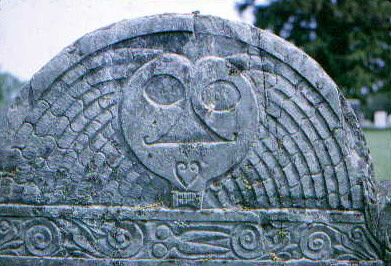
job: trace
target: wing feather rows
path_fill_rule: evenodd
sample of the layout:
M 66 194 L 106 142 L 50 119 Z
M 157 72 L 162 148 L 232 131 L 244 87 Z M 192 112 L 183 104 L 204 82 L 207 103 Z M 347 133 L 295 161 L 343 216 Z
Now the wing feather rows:
M 45 159 L 45 166 L 46 172 L 54 172 L 58 169 L 66 168 L 70 171 L 69 175 L 73 181 L 81 182 L 86 179 L 86 172 L 97 173 L 101 176 L 106 176 L 106 182 L 113 173 L 127 173 L 132 166 L 132 161 L 123 155 L 127 153 L 125 146 L 121 145 L 122 141 L 117 117 L 118 113 L 119 100 L 121 93 L 120 89 L 133 72 L 147 61 L 158 55 L 162 51 L 150 49 L 133 49 L 121 48 L 101 52 L 84 60 L 69 69 L 44 91 L 36 102 L 32 113 L 25 118 L 24 122 L 15 135 L 20 136 L 30 136 L 29 140 L 20 140 L 20 142 L 29 143 L 22 151 L 23 156 L 28 160 L 41 157 Z M 46 146 L 50 153 L 45 152 L 39 147 Z M 132 179 L 139 175 L 126 175 Z M 47 143 L 42 145 L 42 141 Z
M 238 203 L 250 207 L 254 206 L 263 207 L 310 207 L 354 209 L 361 209 L 364 203 L 364 191 L 361 184 L 356 180 L 369 175 L 367 173 L 360 176 L 357 172 L 357 166 L 352 164 L 353 158 L 359 156 L 357 151 L 352 148 L 355 140 L 350 124 L 346 119 L 345 114 L 340 116 L 334 106 L 302 77 L 273 56 L 266 54 L 259 56 L 251 56 L 243 55 L 233 59 L 234 62 L 241 62 L 241 68 L 256 87 L 259 103 L 262 107 L 259 139 L 251 150 L 249 155 L 239 171 L 234 171 L 228 179 L 222 180 L 220 187 L 212 189 L 217 205 L 233 206 Z
M 239 61 L 245 61 L 242 74 L 246 75 L 255 87 L 261 112 L 260 117 L 259 140 L 255 142 L 249 153 L 238 170 L 222 180 L 220 188 L 213 190 L 211 197 L 215 198 L 213 205 L 224 206 L 244 205 L 254 207 L 294 207 L 317 206 L 323 208 L 362 208 L 364 193 L 361 185 L 356 182 L 357 166 L 349 165 L 351 156 L 358 156 L 351 146 L 355 138 L 344 115 L 339 115 L 334 106 L 300 75 L 276 58 L 266 53 L 258 55 L 244 56 L 239 54 Z M 26 131 L 32 131 L 31 135 L 36 139 L 31 146 L 24 149 L 22 153 L 27 159 L 42 156 L 43 151 L 36 147 L 44 139 L 55 148 L 49 156 L 45 155 L 47 169 L 55 170 L 69 164 L 74 180 L 81 180 L 87 168 L 94 168 L 104 176 L 109 176 L 114 172 L 128 172 L 133 166 L 121 137 L 117 116 L 121 93 L 120 89 L 136 69 L 163 51 L 157 50 L 120 48 L 99 52 L 72 67 L 56 80 L 40 97 L 36 102 L 32 113 L 27 116 L 17 135 L 25 135 Z M 139 175 L 130 175 L 130 182 Z M 231 58 L 234 66 L 238 60 Z

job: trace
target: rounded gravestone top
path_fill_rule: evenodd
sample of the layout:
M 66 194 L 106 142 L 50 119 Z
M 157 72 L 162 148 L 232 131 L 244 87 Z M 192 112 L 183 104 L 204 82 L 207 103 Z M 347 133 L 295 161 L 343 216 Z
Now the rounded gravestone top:
M 353 113 L 333 82 L 316 62 L 300 50 L 277 36 L 249 25 L 196 14 L 164 14 L 132 20 L 125 20 L 88 34 L 66 48 L 37 73 L 20 94 L 13 106 L 7 109 L 2 121 L 3 153 L 8 156 L 0 162 L 12 178 L 5 179 L 11 187 L 20 186 L 24 192 L 12 192 L 0 195 L 0 202 L 12 202 L 50 204 L 91 204 L 141 206 L 156 204 L 171 208 L 255 208 L 306 207 L 336 209 L 361 209 L 374 198 L 369 159 L 363 138 Z
M 125 20 L 86 35 L 66 48 L 35 75 L 13 104 L 2 113 L 0 124 L 0 264 L 73 264 L 77 261 L 91 264 L 132 263 L 160 264 L 168 260 L 180 264 L 219 263 L 280 265 L 283 261 L 297 265 L 328 264 L 341 260 L 358 261 L 364 265 L 381 265 L 380 258 L 390 257 L 388 208 L 377 209 L 367 148 L 354 114 L 334 83 L 314 61 L 297 48 L 274 35 L 249 25 L 197 14 L 165 14 L 132 20 Z

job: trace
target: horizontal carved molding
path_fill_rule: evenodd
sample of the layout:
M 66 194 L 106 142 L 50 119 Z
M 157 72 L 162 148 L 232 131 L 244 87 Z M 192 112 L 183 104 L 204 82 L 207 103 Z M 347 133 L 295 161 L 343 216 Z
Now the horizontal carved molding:
M 21 266 L 42 265 L 78 265 L 94 266 L 113 265 L 162 265 L 162 261 L 158 260 L 144 260 L 135 262 L 134 260 L 112 259 L 77 259 L 37 258 L 29 257 L 17 258 L 0 256 L 0 263 L 4 263 L 6 265 L 13 263 Z M 281 266 L 285 265 L 294 266 L 304 265 L 319 266 L 354 266 L 358 265 L 371 266 L 380 266 L 385 265 L 380 261 L 372 261 L 360 262 L 348 261 L 326 260 L 319 261 L 305 260 L 297 260 L 285 261 L 285 262 L 269 260 L 265 261 L 253 260 L 246 261 L 242 260 L 237 261 L 227 260 L 216 260 L 212 262 L 207 260 L 198 260 L 196 261 L 180 260 L 181 265 L 194 265 L 195 261 L 199 265 L 229 265 L 233 266 L 250 265 L 258 265 L 262 266 L 277 265 Z M 167 260 L 168 265 L 174 265 L 179 263 L 178 260 Z
M 358 211 L 347 211 L 329 210 L 307 209 L 284 208 L 274 209 L 251 209 L 247 210 L 231 209 L 222 209 L 200 210 L 196 211 L 192 210 L 175 210 L 150 206 L 140 207 L 109 206 L 97 205 L 85 206 L 63 205 L 50 206 L 48 205 L 40 205 L 5 204 L 0 206 L 0 216 L 38 217 L 36 216 L 53 218 L 60 217 L 69 217 L 87 219 L 107 219 L 124 220 L 128 219 L 137 220 L 151 220 L 174 221 L 178 220 L 201 221 L 226 221 L 239 222 L 243 221 L 255 223 L 262 221 L 259 219 L 266 218 L 271 221 L 285 221 L 298 222 L 304 220 L 308 222 L 329 222 L 352 223 L 365 223 L 364 214 Z

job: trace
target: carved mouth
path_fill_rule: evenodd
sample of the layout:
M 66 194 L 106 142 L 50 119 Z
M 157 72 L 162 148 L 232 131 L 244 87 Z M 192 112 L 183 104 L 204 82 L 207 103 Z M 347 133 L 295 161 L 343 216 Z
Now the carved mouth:
M 184 114 L 177 123 L 167 130 L 167 132 L 160 135 L 155 136 L 151 135 L 144 135 L 143 140 L 145 145 L 175 145 L 177 146 L 181 144 L 185 145 L 186 144 L 190 145 L 193 144 L 221 144 L 236 141 L 222 138 L 212 131 L 206 126 L 203 126 L 202 121 L 195 116 L 191 117 Z
M 144 136 L 143 139 L 145 145 L 150 146 L 171 146 L 199 144 L 203 145 L 207 145 L 220 144 L 234 142 L 233 140 L 223 140 L 203 139 L 184 139 L 182 135 L 180 139 L 176 139 L 168 140 L 162 137 L 155 141 L 152 141 L 148 140 L 149 136 Z
M 165 133 L 158 135 L 152 136 L 155 134 L 147 135 L 143 135 L 143 140 L 145 145 L 163 145 L 167 146 L 168 145 L 177 146 L 181 144 L 183 145 L 200 144 L 210 145 L 211 144 L 222 144 L 227 143 L 236 142 L 238 136 L 238 132 L 233 132 L 232 135 L 233 137 L 229 139 L 223 137 L 212 130 L 196 113 L 193 106 L 192 110 L 187 113 L 183 113 L 179 118 L 177 122 L 168 129 Z

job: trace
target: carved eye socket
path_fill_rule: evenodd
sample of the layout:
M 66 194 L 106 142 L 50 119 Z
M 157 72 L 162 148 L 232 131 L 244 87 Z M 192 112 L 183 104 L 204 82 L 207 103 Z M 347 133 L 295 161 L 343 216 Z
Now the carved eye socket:
M 200 168 L 197 162 L 191 162 L 189 168 L 191 172 L 199 173 L 197 172 L 199 172 L 199 168 Z
M 217 111 L 226 111 L 234 108 L 240 100 L 240 93 L 236 87 L 231 82 L 225 81 L 217 81 L 212 83 L 205 87 L 201 94 L 201 98 L 206 108 Z
M 152 101 L 158 104 L 163 105 L 170 105 L 180 100 L 184 97 L 184 90 L 183 86 L 179 80 L 172 76 L 168 75 L 157 75 L 148 80 L 145 84 L 145 93 L 148 98 Z
M 184 171 L 187 170 L 187 165 L 185 163 L 181 162 L 180 161 L 177 165 L 177 169 L 180 171 Z

